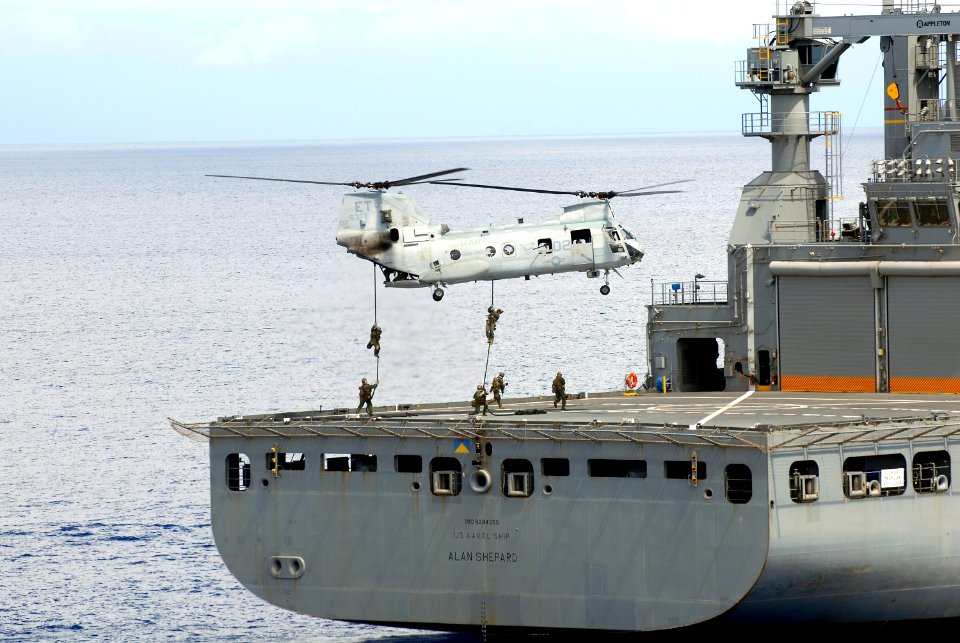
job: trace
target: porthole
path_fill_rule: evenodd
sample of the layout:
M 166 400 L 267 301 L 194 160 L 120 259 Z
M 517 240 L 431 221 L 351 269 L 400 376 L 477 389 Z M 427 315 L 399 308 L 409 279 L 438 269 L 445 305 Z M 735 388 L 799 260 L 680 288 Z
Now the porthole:
M 709 488 L 705 490 L 703 494 L 704 498 L 710 500 L 713 496 L 713 491 Z
M 261 482 L 262 487 L 266 488 L 267 487 L 269 486 L 269 481 L 266 479 L 262 479 Z
M 491 257 L 495 256 L 496 252 L 496 249 L 492 246 L 487 246 L 485 249 L 486 256 Z
M 543 489 L 544 496 L 545 495 L 550 495 L 552 492 L 552 485 L 545 485 Z
M 503 249 L 503 253 L 505 256 L 509 256 L 515 253 L 515 247 L 511 244 L 504 244 Z
M 450 256 L 452 260 L 457 260 L 461 257 L 461 253 L 459 250 L 455 249 L 450 251 Z
M 420 489 L 420 484 L 418 481 L 414 481 L 411 485 L 411 490 L 417 493 Z

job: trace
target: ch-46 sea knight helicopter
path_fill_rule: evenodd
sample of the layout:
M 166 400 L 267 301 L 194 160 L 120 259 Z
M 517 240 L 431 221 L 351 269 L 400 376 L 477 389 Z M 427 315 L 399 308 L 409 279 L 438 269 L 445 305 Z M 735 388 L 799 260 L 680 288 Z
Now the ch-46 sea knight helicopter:
M 334 182 L 226 175 L 207 175 L 213 177 L 349 186 L 359 190 L 343 196 L 336 241 L 350 252 L 379 266 L 384 274 L 386 287 L 401 288 L 432 287 L 435 302 L 443 298 L 445 285 L 474 281 L 487 281 L 579 271 L 594 279 L 603 271 L 604 281 L 599 291 L 605 295 L 610 292 L 609 272 L 641 260 L 644 252 L 638 241 L 615 217 L 608 201 L 614 197 L 628 197 L 677 192 L 673 190 L 653 191 L 649 189 L 684 182 L 677 181 L 617 192 L 564 191 L 464 183 L 456 179 L 431 180 L 469 168 L 456 168 L 390 181 L 364 182 Z M 524 223 L 521 217 L 513 224 L 452 230 L 445 224 L 433 224 L 409 195 L 389 191 L 389 188 L 422 183 L 552 194 L 567 194 L 592 200 L 564 207 L 558 218 L 536 223 Z

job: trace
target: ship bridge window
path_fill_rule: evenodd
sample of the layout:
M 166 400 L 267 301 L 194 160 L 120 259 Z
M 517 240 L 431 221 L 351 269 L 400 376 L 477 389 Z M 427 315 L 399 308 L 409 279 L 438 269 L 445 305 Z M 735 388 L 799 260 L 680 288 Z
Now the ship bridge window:
M 906 459 L 901 453 L 851 457 L 844 460 L 843 469 L 844 494 L 849 498 L 873 497 L 901 495 L 905 492 L 906 484 Z
M 430 464 L 431 482 L 431 490 L 434 495 L 443 496 L 455 496 L 460 493 L 462 486 L 462 469 L 459 460 L 449 457 L 437 457 L 432 459 Z
M 706 479 L 707 475 L 707 467 L 705 462 L 694 460 L 671 461 L 664 461 L 664 475 L 666 479 L 672 479 L 689 480 L 694 477 L 698 480 Z
M 530 461 L 525 459 L 505 459 L 501 465 L 502 477 L 502 491 L 505 496 L 510 497 L 529 497 L 533 492 L 534 482 L 533 467 Z
M 918 452 L 913 456 L 913 464 L 912 477 L 914 490 L 918 493 L 937 493 L 947 491 L 950 486 L 950 456 L 948 452 L 942 451 Z
M 323 454 L 323 470 L 327 472 L 375 472 L 377 469 L 377 457 L 373 454 L 331 454 Z
M 752 499 L 752 473 L 749 467 L 744 464 L 730 464 L 725 468 L 724 477 L 725 495 L 728 501 L 734 504 L 746 504 Z
M 541 473 L 545 476 L 569 476 L 570 470 L 569 460 L 566 458 L 541 458 Z
M 594 477 L 647 478 L 647 464 L 645 460 L 609 459 L 588 459 L 588 476 Z
M 945 199 L 938 199 L 931 198 L 927 199 L 919 199 L 914 203 L 918 226 L 943 227 L 949 227 L 950 223 L 949 210 Z
M 589 228 L 585 229 L 571 230 L 571 242 L 575 244 L 582 243 L 591 243 L 591 232 Z
M 401 455 L 394 455 L 395 471 L 399 473 L 422 473 L 422 458 L 418 455 Z
M 878 216 L 881 226 L 895 227 L 898 226 L 911 226 L 912 222 L 910 212 L 909 202 L 903 200 L 889 199 L 882 199 L 877 201 Z
M 226 476 L 228 489 L 235 491 L 243 491 L 249 488 L 251 476 L 251 468 L 250 459 L 244 453 L 232 453 L 227 455 L 226 462 Z
M 266 467 L 268 471 L 283 470 L 305 470 L 305 458 L 303 453 L 271 452 L 266 453 Z
M 819 499 L 819 468 L 817 462 L 810 460 L 792 462 L 789 472 L 790 482 L 790 496 L 792 501 L 796 503 L 804 503 L 813 502 Z

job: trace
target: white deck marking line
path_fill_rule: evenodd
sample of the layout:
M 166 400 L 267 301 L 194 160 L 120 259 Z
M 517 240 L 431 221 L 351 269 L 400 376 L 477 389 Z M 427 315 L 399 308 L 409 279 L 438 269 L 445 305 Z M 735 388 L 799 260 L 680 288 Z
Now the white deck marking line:
M 703 418 L 698 422 L 689 426 L 689 430 L 696 430 L 698 425 L 702 425 L 733 407 L 753 394 L 754 390 L 750 390 L 743 395 L 711 414 Z

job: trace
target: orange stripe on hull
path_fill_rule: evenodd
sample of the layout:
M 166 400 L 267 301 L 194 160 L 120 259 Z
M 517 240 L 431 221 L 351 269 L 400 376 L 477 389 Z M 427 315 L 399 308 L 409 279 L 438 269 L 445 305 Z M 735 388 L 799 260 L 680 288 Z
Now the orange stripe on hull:
M 780 386 L 782 391 L 836 392 L 876 392 L 876 385 L 874 377 L 813 376 L 800 376 L 782 375 Z
M 893 393 L 930 393 L 934 394 L 941 393 L 960 394 L 960 379 L 956 378 L 920 378 L 892 377 L 890 380 L 890 391 Z

